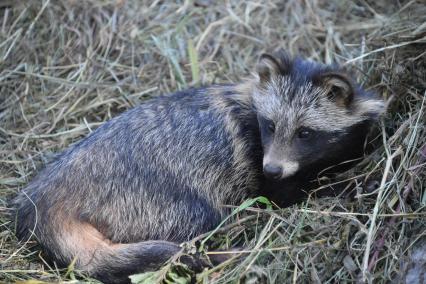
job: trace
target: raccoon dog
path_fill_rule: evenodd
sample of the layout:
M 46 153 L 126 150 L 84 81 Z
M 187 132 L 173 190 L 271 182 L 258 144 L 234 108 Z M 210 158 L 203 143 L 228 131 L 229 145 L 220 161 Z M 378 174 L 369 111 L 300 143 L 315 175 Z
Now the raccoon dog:
M 326 168 L 362 156 L 364 144 L 369 128 L 384 110 L 384 102 L 362 89 L 338 67 L 324 65 L 296 58 L 291 59 L 284 53 L 261 56 L 255 74 L 241 84 L 220 85 L 187 90 L 151 99 L 107 122 L 84 139 L 67 149 L 34 178 L 15 200 L 18 238 L 26 239 L 33 233 L 49 258 L 64 267 L 74 260 L 76 267 L 105 282 L 127 282 L 130 274 L 158 268 L 181 249 L 179 244 L 216 227 L 227 213 L 222 204 L 237 204 L 249 196 L 265 195 L 277 204 L 286 205 L 297 199 L 303 190 L 309 190 L 313 185 L 312 181 Z M 189 258 L 185 261 L 196 267 L 196 260 Z

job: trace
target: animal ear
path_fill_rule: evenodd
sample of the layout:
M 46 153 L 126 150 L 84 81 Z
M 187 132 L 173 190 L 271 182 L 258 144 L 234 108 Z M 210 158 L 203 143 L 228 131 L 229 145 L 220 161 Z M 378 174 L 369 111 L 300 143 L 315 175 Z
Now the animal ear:
M 354 96 L 354 87 L 352 81 L 346 75 L 339 73 L 329 72 L 331 73 L 325 73 L 320 76 L 321 84 L 325 89 L 327 97 L 338 105 L 342 107 L 348 107 L 353 100 Z
M 271 77 L 275 74 L 279 73 L 280 67 L 280 63 L 273 55 L 265 53 L 260 56 L 260 57 L 259 61 L 257 65 L 256 70 L 259 76 L 260 82 L 265 82 L 269 81 Z
M 259 77 L 260 83 L 264 83 L 269 81 L 273 75 L 285 75 L 289 73 L 292 65 L 292 61 L 289 56 L 284 50 L 280 50 L 272 55 L 267 53 L 262 54 L 260 57 L 259 62 L 256 69 Z

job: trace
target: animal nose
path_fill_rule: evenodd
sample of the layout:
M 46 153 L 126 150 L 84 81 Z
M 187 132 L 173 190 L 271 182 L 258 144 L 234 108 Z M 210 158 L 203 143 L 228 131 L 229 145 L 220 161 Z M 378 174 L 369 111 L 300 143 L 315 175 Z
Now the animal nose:
M 278 179 L 282 176 L 282 172 L 283 170 L 281 166 L 277 165 L 270 164 L 266 164 L 263 169 L 264 171 L 264 173 L 267 178 Z

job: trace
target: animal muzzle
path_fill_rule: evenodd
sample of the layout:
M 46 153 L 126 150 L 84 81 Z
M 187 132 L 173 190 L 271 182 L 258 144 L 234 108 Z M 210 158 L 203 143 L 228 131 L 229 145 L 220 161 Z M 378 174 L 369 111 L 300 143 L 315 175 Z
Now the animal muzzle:
M 280 179 L 283 173 L 283 169 L 282 166 L 274 164 L 269 163 L 264 165 L 263 170 L 265 176 L 270 179 L 276 179 L 276 180 Z
M 263 170 L 265 176 L 269 179 L 278 180 L 283 179 L 289 177 L 293 175 L 297 172 L 299 168 L 299 164 L 297 162 L 289 161 L 285 161 L 287 162 L 280 163 L 268 162 L 264 163 Z

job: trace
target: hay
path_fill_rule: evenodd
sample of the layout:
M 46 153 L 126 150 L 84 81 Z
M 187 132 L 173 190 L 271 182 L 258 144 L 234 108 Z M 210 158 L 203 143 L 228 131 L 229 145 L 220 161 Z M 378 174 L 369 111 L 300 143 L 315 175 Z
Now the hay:
M 101 0 L 78 1 L 72 0 L 46 0 L 42 1 L 5 1 L 0 3 L 0 239 L 1 281 L 27 280 L 71 281 L 80 275 L 71 268 L 64 271 L 46 265 L 31 241 L 24 244 L 17 243 L 8 214 L 7 203 L 55 153 L 88 134 L 103 122 L 150 97 L 196 85 L 235 81 L 250 72 L 261 52 L 282 48 L 315 60 L 343 64 L 355 72 L 361 82 L 389 101 L 389 113 L 377 128 L 377 137 L 372 144 L 376 150 L 355 168 L 339 178 L 351 181 L 347 189 L 336 197 L 310 198 L 304 203 L 283 210 L 247 209 L 224 230 L 219 230 L 211 239 L 219 250 L 234 246 L 244 247 L 245 260 L 232 260 L 197 276 L 200 282 L 225 283 L 239 281 L 268 281 L 272 283 L 338 282 L 370 281 L 381 282 L 395 281 L 407 267 L 410 252 L 425 237 L 426 213 L 425 169 L 426 151 L 425 106 L 426 66 L 426 6 L 419 1 L 293 1 L 225 1 L 186 1 L 176 4 L 171 1 Z M 378 188 L 367 186 L 370 180 L 377 181 Z

